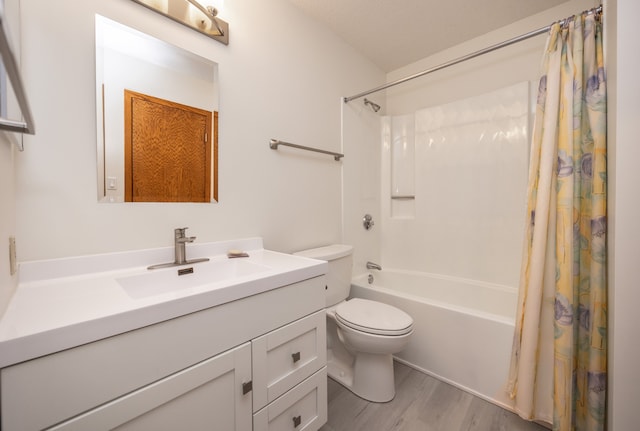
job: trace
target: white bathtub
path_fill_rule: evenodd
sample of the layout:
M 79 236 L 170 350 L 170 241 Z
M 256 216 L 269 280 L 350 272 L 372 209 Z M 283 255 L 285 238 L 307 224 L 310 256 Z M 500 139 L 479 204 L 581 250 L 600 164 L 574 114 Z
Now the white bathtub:
M 351 296 L 375 300 L 395 306 L 410 314 L 414 320 L 414 334 L 407 348 L 395 356 L 397 360 L 503 407 L 511 409 L 512 404 L 505 391 L 509 367 L 518 289 L 510 287 L 432 274 L 397 270 L 373 271 L 373 285 L 367 282 L 367 273 L 352 280 Z

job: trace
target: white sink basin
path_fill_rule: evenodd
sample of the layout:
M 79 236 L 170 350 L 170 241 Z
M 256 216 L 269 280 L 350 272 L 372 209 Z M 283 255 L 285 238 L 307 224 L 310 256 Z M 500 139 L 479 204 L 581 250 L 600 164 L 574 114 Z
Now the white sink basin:
M 169 292 L 222 282 L 235 280 L 240 281 L 243 277 L 252 276 L 270 270 L 270 267 L 250 262 L 239 258 L 204 262 L 150 271 L 144 274 L 115 279 L 129 296 L 134 299 L 149 297 Z

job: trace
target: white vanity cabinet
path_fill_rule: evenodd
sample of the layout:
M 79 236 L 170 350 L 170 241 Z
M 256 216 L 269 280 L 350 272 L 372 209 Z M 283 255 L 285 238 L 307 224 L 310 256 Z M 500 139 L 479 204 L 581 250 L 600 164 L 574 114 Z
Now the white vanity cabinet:
M 1 431 L 56 430 L 196 430 L 207 429 L 224 431 L 267 430 L 316 430 L 326 422 L 326 345 L 324 276 L 319 276 L 76 347 L 0 369 Z

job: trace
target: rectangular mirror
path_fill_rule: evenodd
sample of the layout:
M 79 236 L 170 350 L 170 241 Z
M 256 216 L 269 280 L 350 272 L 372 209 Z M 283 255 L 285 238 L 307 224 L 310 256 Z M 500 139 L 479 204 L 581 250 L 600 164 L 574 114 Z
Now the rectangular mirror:
M 96 84 L 98 201 L 104 202 L 217 202 L 217 168 L 218 104 L 217 63 L 96 14 Z

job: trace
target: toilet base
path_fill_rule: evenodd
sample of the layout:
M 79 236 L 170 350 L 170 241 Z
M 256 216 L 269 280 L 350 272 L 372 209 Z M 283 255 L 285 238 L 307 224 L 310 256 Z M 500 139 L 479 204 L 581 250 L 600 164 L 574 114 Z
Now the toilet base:
M 353 392 L 363 398 L 375 402 L 387 402 L 392 400 L 395 396 L 395 389 L 393 359 L 391 354 L 371 354 L 359 352 L 356 358 L 354 366 Z
M 344 343 L 344 332 L 338 327 L 334 315 L 328 309 L 327 328 L 327 372 L 331 378 L 358 396 L 368 401 L 375 402 L 389 402 L 395 397 L 395 386 L 393 360 L 392 353 L 381 353 L 379 348 L 377 353 L 356 352 Z M 405 336 L 385 341 L 394 341 L 390 348 L 387 342 L 387 351 L 395 352 L 401 350 L 411 333 Z
M 373 402 L 387 402 L 392 400 L 395 396 L 395 387 L 393 363 L 393 359 L 392 355 L 384 355 L 360 353 L 354 361 L 345 361 L 345 357 L 341 355 L 335 356 L 329 355 L 327 366 L 328 376 L 361 398 Z

